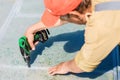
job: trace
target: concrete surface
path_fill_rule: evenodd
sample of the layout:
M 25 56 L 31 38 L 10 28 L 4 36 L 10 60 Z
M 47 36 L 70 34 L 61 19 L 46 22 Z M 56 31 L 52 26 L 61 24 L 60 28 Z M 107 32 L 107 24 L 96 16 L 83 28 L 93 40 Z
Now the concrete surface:
M 51 76 L 47 73 L 48 68 L 54 65 L 64 61 L 72 59 L 80 48 L 84 42 L 84 36 L 83 38 L 84 32 L 84 25 L 80 26 L 72 24 L 68 24 L 61 27 L 50 29 L 49 29 L 51 34 L 49 39 L 45 44 L 41 44 L 41 43 L 36 46 L 36 52 L 35 50 L 32 54 L 31 68 L 28 68 L 22 57 L 20 53 L 18 44 L 18 40 L 24 33 L 27 28 L 39 20 L 44 10 L 43 0 L 0 0 L 0 49 L 0 80 L 116 80 L 119 76 L 119 70 L 118 72 L 119 67 L 117 66 L 118 62 L 118 56 L 116 57 L 118 49 L 118 47 L 117 46 L 106 59 L 100 64 L 96 70 L 90 73 L 74 74 L 61 75 Z

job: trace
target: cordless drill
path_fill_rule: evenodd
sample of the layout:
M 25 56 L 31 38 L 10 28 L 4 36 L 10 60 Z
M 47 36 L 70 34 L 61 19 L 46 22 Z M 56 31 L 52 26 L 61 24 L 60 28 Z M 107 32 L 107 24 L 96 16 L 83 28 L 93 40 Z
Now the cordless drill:
M 31 60 L 30 56 L 31 52 L 31 48 L 29 44 L 26 36 L 22 36 L 19 40 L 19 45 L 21 54 L 25 62 L 27 63 L 28 67 L 30 67 L 30 60 Z M 35 36 L 34 34 L 34 39 L 33 43 L 37 42 L 38 41 L 42 43 L 43 43 L 48 40 L 48 34 L 50 34 L 48 29 L 44 30 L 43 30 L 36 32 Z

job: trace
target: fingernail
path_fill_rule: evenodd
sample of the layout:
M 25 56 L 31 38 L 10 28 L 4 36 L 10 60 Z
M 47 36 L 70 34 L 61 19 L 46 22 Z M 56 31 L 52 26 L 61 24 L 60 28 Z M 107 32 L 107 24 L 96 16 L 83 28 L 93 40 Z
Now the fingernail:
M 32 50 L 35 50 L 35 48 L 32 48 Z

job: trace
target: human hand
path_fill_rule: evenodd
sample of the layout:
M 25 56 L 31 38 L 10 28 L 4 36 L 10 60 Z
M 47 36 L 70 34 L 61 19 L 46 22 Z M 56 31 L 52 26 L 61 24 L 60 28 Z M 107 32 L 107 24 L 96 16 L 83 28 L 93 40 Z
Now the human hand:
M 29 44 L 32 50 L 35 50 L 35 46 L 38 42 L 38 41 L 34 43 L 34 36 L 36 33 L 36 32 L 40 31 L 47 28 L 46 27 L 41 21 L 31 26 L 26 30 L 25 35 L 27 38 Z
M 30 27 L 26 30 L 25 35 L 27 38 L 27 40 L 32 50 L 35 50 L 35 46 L 33 42 L 34 40 L 34 32 L 31 28 L 33 27 Z

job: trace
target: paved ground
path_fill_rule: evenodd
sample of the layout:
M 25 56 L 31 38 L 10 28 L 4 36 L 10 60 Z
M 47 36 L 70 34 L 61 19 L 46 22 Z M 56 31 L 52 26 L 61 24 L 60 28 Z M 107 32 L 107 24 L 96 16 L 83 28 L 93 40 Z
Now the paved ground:
M 84 37 L 83 39 L 84 31 L 84 26 L 81 26 L 70 24 L 65 25 L 62 27 L 51 29 L 49 29 L 51 34 L 49 40 L 44 44 L 38 44 L 35 51 L 32 56 L 31 68 L 27 68 L 27 67 L 23 60 L 19 50 L 18 44 L 18 40 L 24 33 L 27 28 L 28 27 L 38 21 L 39 21 L 44 9 L 43 1 L 41 0 L 0 0 L 0 49 L 0 80 L 117 80 L 118 74 L 117 75 L 118 67 L 117 69 L 118 56 L 116 57 L 118 49 L 118 47 L 117 46 L 106 59 L 100 64 L 96 70 L 91 73 L 73 74 L 63 75 L 51 76 L 46 72 L 49 67 L 64 61 L 72 59 L 75 55 L 84 42 Z

